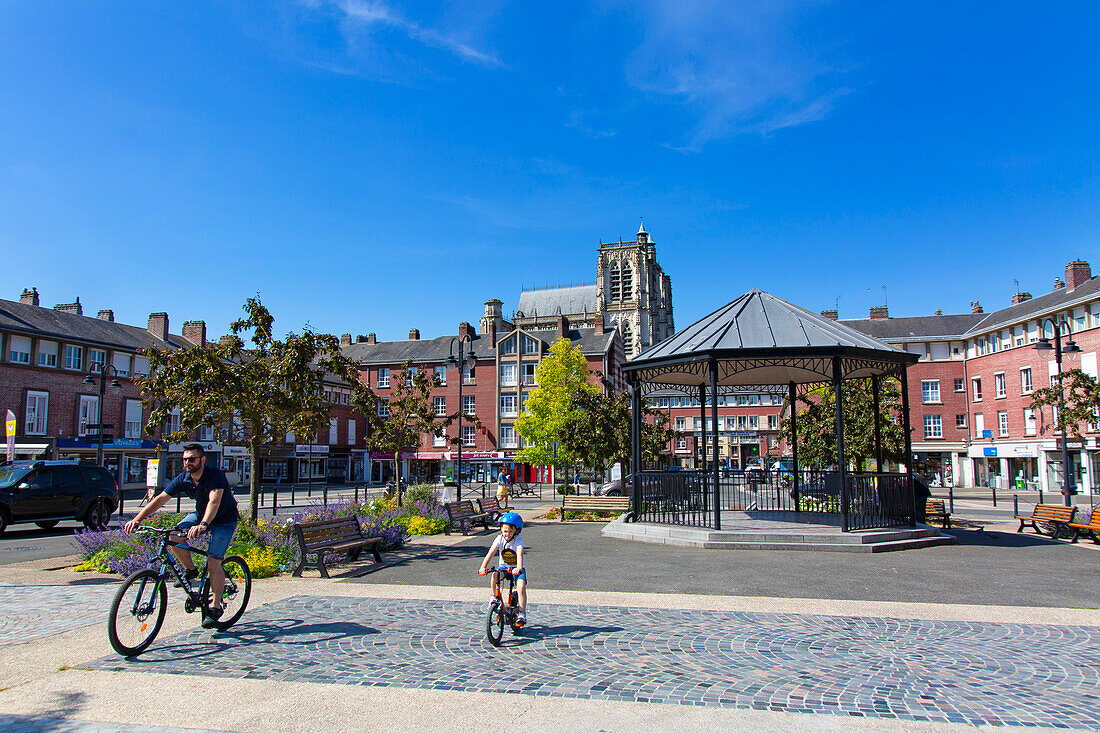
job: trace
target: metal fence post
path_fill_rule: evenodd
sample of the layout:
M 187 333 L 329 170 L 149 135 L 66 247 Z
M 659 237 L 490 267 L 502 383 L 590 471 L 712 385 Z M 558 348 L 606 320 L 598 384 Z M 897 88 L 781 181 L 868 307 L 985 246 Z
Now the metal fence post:
M 996 487 L 994 484 L 991 488 L 992 494 L 992 506 L 995 508 L 997 505 Z
M 1015 493 L 1013 496 L 1014 515 L 1018 515 L 1020 514 L 1018 502 L 1018 497 Z
M 949 487 L 949 511 L 953 514 L 955 510 L 954 506 L 953 485 Z
M 323 488 L 323 505 L 327 506 L 328 502 L 328 484 L 326 483 Z
M 277 515 L 278 503 L 278 487 L 277 483 L 273 489 L 272 502 L 272 512 L 273 516 Z

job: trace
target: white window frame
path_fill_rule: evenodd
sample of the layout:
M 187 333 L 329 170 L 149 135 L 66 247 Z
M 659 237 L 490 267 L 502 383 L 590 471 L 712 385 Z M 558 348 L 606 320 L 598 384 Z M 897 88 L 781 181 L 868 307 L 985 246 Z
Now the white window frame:
M 385 418 L 389 416 L 389 400 L 384 398 L 378 401 L 376 409 L 377 416 Z
M 517 365 L 514 363 L 502 363 L 500 369 L 500 386 L 504 387 L 517 386 Z
M 475 377 L 476 377 L 474 365 L 467 363 L 463 365 L 463 370 L 462 381 L 464 385 L 468 385 L 475 384 Z
M 132 355 L 127 352 L 119 352 L 117 351 L 113 353 L 111 363 L 115 369 L 118 377 L 130 377 L 131 361 Z
M 141 355 L 135 355 L 133 358 L 133 375 L 146 375 L 149 373 L 150 365 L 149 358 Z
M 994 374 L 995 392 L 995 399 L 1003 399 L 1007 397 L 1007 380 L 1004 372 L 998 372 Z
M 77 345 L 67 344 L 64 347 L 64 368 L 69 370 L 80 371 L 83 369 L 83 347 Z
M 978 402 L 982 401 L 983 394 L 982 389 L 981 377 L 975 377 L 971 379 L 972 385 L 972 399 L 974 402 Z
M 347 434 L 346 432 L 347 445 L 354 445 L 356 442 L 356 422 L 354 418 L 348 418 L 347 421 Z
M 500 417 L 516 417 L 518 414 L 518 401 L 517 396 L 513 393 L 508 394 L 501 394 L 500 399 Z
M 58 363 L 58 341 L 39 339 L 38 343 L 36 363 L 39 367 L 56 368 Z
M 141 400 L 126 399 L 124 405 L 124 437 L 141 439 L 142 434 L 142 415 Z M 131 419 L 134 415 L 135 404 L 137 420 L 135 421 Z
M 330 445 L 334 445 L 338 444 L 338 419 L 334 417 L 329 420 L 328 443 Z
M 24 431 L 24 435 L 47 435 L 48 425 L 49 393 L 44 391 L 28 390 L 26 394 Z
M 447 366 L 435 366 L 433 371 L 438 381 L 437 384 L 440 386 L 447 386 Z
M 1025 395 L 1030 394 L 1034 391 L 1034 387 L 1032 371 L 1031 367 L 1023 367 L 1020 369 L 1021 381 L 1021 394 Z
M 520 370 L 519 374 L 521 383 L 524 385 L 537 385 L 536 373 L 538 364 L 537 362 L 522 362 L 520 365 Z
M 1023 412 L 1024 418 L 1024 436 L 1033 436 L 1037 435 L 1037 421 L 1035 411 L 1031 408 L 1024 408 Z
M 937 439 L 943 437 L 942 424 L 942 416 L 938 414 L 924 414 L 924 439 Z
M 99 397 L 96 395 L 79 395 L 76 430 L 78 437 L 84 437 L 89 434 L 85 425 L 98 422 L 99 414 Z
M 921 380 L 922 403 L 926 404 L 941 403 L 940 380 Z
M 380 368 L 378 369 L 376 386 L 380 388 L 388 388 L 390 385 L 390 368 Z
M 413 383 L 413 381 L 418 372 L 418 367 L 412 366 L 405 370 L 405 382 L 406 386 L 411 386 Z
M 89 348 L 88 361 L 88 365 L 90 368 L 92 364 L 96 364 L 103 368 L 106 364 L 107 354 L 106 350 L 91 348 Z
M 447 444 L 447 438 L 445 433 L 442 429 L 433 435 L 433 447 L 445 447 Z
M 509 424 L 510 425 L 502 425 L 500 434 L 501 440 L 501 447 L 507 449 L 513 449 L 518 448 L 517 434 L 513 425 Z
M 687 450 L 687 438 L 684 436 L 679 436 L 676 440 L 676 450 L 679 451 Z
M 1008 410 L 998 411 L 998 437 L 1009 437 L 1009 427 Z
M 446 396 L 433 396 L 433 410 L 435 416 L 443 417 L 446 416 Z
M 956 413 L 956 429 L 967 429 L 967 413 Z M 961 420 L 958 418 L 962 418 Z
M 29 337 L 14 335 L 9 336 L 8 362 L 22 364 L 30 364 L 30 357 L 32 344 Z
M 463 425 L 461 428 L 461 444 L 465 447 L 474 446 L 476 442 L 476 428 L 473 426 L 469 426 Z
M 181 416 L 180 412 L 178 408 L 172 408 L 169 412 L 166 427 L 166 432 L 170 434 L 173 433 L 178 432 L 180 428 Z
M 464 415 L 474 415 L 476 412 L 476 400 L 474 395 L 463 395 L 461 408 Z

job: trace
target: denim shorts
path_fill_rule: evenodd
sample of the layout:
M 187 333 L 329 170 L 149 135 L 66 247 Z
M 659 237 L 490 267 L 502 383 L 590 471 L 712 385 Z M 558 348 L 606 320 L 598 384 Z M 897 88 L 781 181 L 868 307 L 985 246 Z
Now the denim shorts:
M 208 528 L 209 539 L 207 551 L 209 555 L 220 559 L 224 556 L 235 533 L 237 522 L 233 521 L 213 525 Z M 185 533 L 200 522 L 197 512 L 190 512 L 175 528 Z M 187 547 L 186 540 L 182 546 Z
M 522 580 L 527 582 L 526 567 L 517 574 L 513 574 L 516 580 Z M 502 565 L 497 568 L 503 573 L 511 569 L 507 566 Z

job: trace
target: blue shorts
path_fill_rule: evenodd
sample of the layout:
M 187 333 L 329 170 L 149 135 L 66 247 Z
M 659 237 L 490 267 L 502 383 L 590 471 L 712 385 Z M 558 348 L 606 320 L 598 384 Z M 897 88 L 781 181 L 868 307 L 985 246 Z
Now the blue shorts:
M 522 580 L 527 582 L 526 567 L 517 574 L 513 574 L 513 577 L 517 580 Z M 498 567 L 498 570 L 502 572 L 502 573 L 509 570 L 509 566 L 502 566 L 504 565 Z
M 237 521 L 220 523 L 209 527 L 208 532 L 209 539 L 207 553 L 211 556 L 219 559 L 223 558 L 235 533 Z M 176 529 L 185 533 L 200 522 L 197 512 L 192 512 L 187 515 L 177 524 Z M 186 541 L 182 543 L 184 548 L 188 547 Z

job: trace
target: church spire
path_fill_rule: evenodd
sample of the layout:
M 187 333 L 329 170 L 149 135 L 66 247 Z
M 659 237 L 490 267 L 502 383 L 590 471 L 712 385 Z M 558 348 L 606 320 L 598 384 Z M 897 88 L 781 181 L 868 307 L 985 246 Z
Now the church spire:
M 648 243 L 649 239 L 648 234 L 644 227 L 644 221 L 642 221 L 642 217 L 640 217 L 640 225 L 639 229 L 637 233 L 637 237 L 638 243 L 643 244 Z

